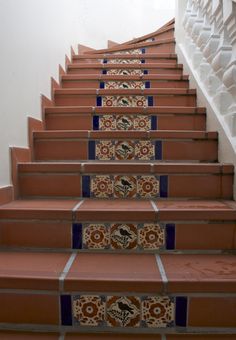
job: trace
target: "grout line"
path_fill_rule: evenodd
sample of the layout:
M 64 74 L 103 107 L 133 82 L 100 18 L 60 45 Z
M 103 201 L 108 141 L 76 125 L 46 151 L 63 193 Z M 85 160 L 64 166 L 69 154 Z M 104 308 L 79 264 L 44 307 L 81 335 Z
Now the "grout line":
M 64 282 L 65 278 L 69 271 L 77 255 L 77 252 L 73 252 L 70 257 L 65 266 L 59 278 L 59 291 L 63 291 L 64 289 Z
M 162 334 L 161 339 L 162 340 L 166 340 L 167 338 L 166 339 L 166 334 Z
M 77 204 L 76 204 L 72 210 L 72 221 L 75 221 L 76 217 L 76 212 L 81 206 L 84 202 L 84 200 L 79 201 Z
M 159 254 L 156 254 L 156 258 L 157 266 L 159 270 L 162 280 L 163 284 L 163 293 L 166 293 L 167 291 L 168 279 L 162 262 L 161 258 Z
M 153 210 L 154 208 L 155 216 L 155 220 L 158 220 L 159 209 L 158 208 L 152 199 L 151 201 L 150 199 L 150 202 L 152 206 Z
M 57 339 L 60 340 L 64 340 L 65 338 L 65 334 L 60 334 L 59 338 Z

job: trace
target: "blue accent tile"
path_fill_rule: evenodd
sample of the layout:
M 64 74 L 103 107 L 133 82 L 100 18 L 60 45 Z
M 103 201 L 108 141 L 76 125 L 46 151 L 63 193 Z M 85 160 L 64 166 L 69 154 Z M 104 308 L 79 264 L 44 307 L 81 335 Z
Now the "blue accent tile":
M 104 82 L 100 82 L 100 89 L 104 89 L 105 87 L 105 83 Z
M 69 295 L 61 295 L 60 298 L 61 316 L 61 324 L 67 326 L 72 325 L 72 309 L 71 296 Z
M 102 70 L 102 74 L 107 74 L 107 70 Z
M 143 70 L 143 74 L 148 74 L 148 70 Z
M 90 176 L 82 176 L 82 193 L 83 197 L 90 197 Z
M 153 106 L 153 96 L 148 96 L 148 106 Z
M 166 224 L 166 249 L 171 250 L 175 249 L 175 224 Z
M 145 63 L 145 59 L 141 59 L 141 63 L 144 64 Z
M 151 86 L 150 81 L 146 81 L 145 84 L 145 88 L 150 88 Z
M 155 143 L 155 159 L 158 160 L 162 160 L 162 141 L 157 140 Z
M 98 115 L 94 115 L 93 118 L 93 130 L 99 130 L 99 116 Z
M 102 106 L 102 97 L 101 96 L 97 96 L 96 101 L 96 105 L 98 106 Z
M 103 59 L 103 63 L 106 64 L 107 63 L 107 59 Z
M 151 130 L 157 130 L 157 116 L 151 116 Z
M 180 297 L 176 297 L 176 303 L 175 316 L 175 320 L 176 326 L 185 327 L 186 327 L 187 323 L 187 297 L 179 296 Z
M 168 177 L 167 175 L 164 175 L 160 176 L 160 197 L 168 197 Z
M 89 141 L 88 146 L 88 150 L 89 160 L 95 160 L 95 141 Z
M 73 223 L 72 226 L 72 244 L 73 249 L 82 249 L 82 224 L 78 223 Z
M 142 54 L 145 54 L 146 51 L 145 48 L 142 48 L 141 52 L 142 50 Z

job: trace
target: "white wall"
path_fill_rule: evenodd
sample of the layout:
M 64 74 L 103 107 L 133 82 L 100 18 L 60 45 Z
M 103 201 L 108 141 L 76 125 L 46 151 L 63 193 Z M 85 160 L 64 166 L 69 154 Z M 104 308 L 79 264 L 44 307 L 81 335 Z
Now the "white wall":
M 27 115 L 40 119 L 40 93 L 50 96 L 50 77 L 52 76 L 57 79 L 59 63 L 64 65 L 65 54 L 70 54 L 70 46 L 76 47 L 78 43 L 84 44 L 96 48 L 105 48 L 108 39 L 121 42 L 152 32 L 174 17 L 174 0 L 39 0 L 0 0 L 0 123 L 0 187 L 9 185 L 11 181 L 10 177 L 9 146 L 27 147 Z

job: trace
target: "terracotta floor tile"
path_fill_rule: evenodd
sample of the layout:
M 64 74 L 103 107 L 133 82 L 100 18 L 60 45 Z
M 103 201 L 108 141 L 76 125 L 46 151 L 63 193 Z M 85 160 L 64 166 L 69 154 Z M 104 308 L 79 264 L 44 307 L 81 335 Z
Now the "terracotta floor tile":
M 65 290 L 70 291 L 77 291 L 124 292 L 130 291 L 135 292 L 141 292 L 156 293 L 161 291 L 162 285 L 160 274 L 156 264 L 155 255 L 119 254 L 80 254 L 78 254 L 65 280 Z
M 214 334 L 179 334 L 177 335 L 168 335 L 166 336 L 166 340 L 229 340 L 235 340 L 236 338 L 236 334 Z
M 18 331 L 20 332 L 14 331 L 0 331 L 0 339 L 3 340 L 58 340 L 59 336 L 59 334 L 53 333 L 48 333 L 30 332 L 26 332 Z
M 48 253 L 24 252 L 26 253 L 18 252 L 0 252 L 0 288 L 17 289 L 32 289 L 55 290 L 60 286 L 58 280 L 71 254 L 61 253 Z
M 0 317 L 1 323 L 10 323 L 37 324 L 51 324 L 56 325 L 59 321 L 59 300 L 58 296 L 54 295 L 53 296 L 41 294 L 37 295 L 29 294 L 3 293 L 0 293 L 0 305 L 5 307 L 0 309 Z
M 61 200 L 51 199 L 53 200 L 45 199 L 44 200 L 16 200 L 4 205 L 0 206 L 0 218 L 14 218 L 25 219 L 29 218 L 50 219 L 59 219 L 63 220 L 72 219 L 72 210 L 76 205 L 80 201 L 76 200 Z
M 150 202 L 146 201 L 142 201 L 116 200 L 91 200 L 91 199 L 83 202 L 79 208 L 76 213 L 76 217 L 78 221 L 104 221 L 108 220 L 127 221 L 151 221 L 155 220 L 155 212 Z
M 236 256 L 232 255 L 171 255 L 167 254 L 161 256 L 162 260 L 168 280 L 168 291 L 172 293 L 177 292 L 236 292 Z
M 101 340 L 105 339 L 110 340 L 156 340 L 161 340 L 161 335 L 157 334 L 131 334 L 101 334 L 95 333 L 97 334 L 68 334 L 65 336 L 65 340 L 94 340 L 96 339 Z
M 235 330 L 236 322 L 236 297 L 201 297 L 203 298 L 197 297 L 192 297 L 189 302 L 188 325 L 191 327 L 234 327 Z

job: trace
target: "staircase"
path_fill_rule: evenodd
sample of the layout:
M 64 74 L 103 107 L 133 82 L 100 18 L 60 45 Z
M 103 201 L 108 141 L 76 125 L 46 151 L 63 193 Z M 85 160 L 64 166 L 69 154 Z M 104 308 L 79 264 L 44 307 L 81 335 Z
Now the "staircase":
M 104 50 L 90 50 L 78 55 L 72 54 L 72 61 L 67 60 L 66 72 L 60 67 L 60 85 L 52 80 L 52 101 L 43 97 L 43 123 L 30 119 L 30 152 L 16 148 L 12 150 L 15 200 L 0 206 L 0 339 L 53 339 L 180 340 L 236 339 L 236 206 L 232 194 L 234 169 L 232 165 L 218 163 L 218 132 L 206 131 L 206 109 L 197 105 L 196 91 L 189 88 L 188 76 L 183 75 L 183 66 L 178 64 L 175 52 L 174 25 L 173 20 L 154 33 Z

